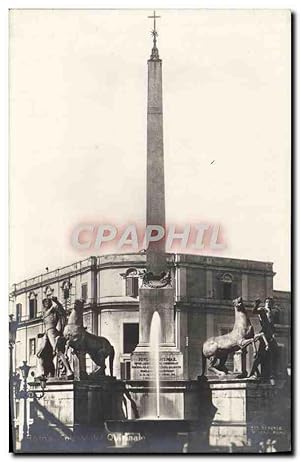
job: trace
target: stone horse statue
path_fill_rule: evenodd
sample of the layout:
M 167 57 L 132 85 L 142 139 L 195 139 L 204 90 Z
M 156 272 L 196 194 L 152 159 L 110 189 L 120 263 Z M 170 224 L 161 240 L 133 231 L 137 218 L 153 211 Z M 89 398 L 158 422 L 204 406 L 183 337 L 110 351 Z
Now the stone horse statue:
M 86 329 L 83 325 L 83 320 L 84 300 L 75 300 L 74 306 L 69 317 L 67 324 L 64 329 L 63 334 L 67 342 L 65 347 L 69 346 L 75 350 L 75 353 L 88 353 L 88 354 L 92 360 L 98 367 L 93 373 L 92 375 L 105 375 L 105 359 L 109 356 L 109 363 L 110 375 L 113 376 L 113 364 L 115 352 L 113 347 L 108 340 L 104 337 L 97 336 L 86 331 Z
M 254 346 L 256 340 L 253 327 L 250 321 L 243 303 L 242 297 L 233 300 L 233 304 L 235 312 L 235 322 L 232 331 L 224 335 L 213 337 L 211 337 L 204 342 L 202 350 L 202 377 L 205 373 L 207 359 L 208 361 L 208 369 L 216 373 L 217 375 L 222 376 L 229 373 L 225 365 L 229 353 L 235 352 L 244 348 L 252 342 Z

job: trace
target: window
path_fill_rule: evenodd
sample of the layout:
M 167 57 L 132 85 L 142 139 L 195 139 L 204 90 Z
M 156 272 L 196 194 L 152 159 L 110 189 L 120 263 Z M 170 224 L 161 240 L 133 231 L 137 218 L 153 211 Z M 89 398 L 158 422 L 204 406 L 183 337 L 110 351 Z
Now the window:
M 130 370 L 131 368 L 131 364 L 130 360 L 126 360 L 123 362 L 121 362 L 121 380 L 130 380 L 131 378 Z
M 127 277 L 126 280 L 126 296 L 128 296 L 136 298 L 138 297 L 138 277 Z
M 69 281 L 64 281 L 64 282 L 61 287 L 63 292 L 63 296 L 64 300 L 68 300 L 70 297 L 70 290 L 72 285 L 70 281 L 68 280 Z
M 123 326 L 123 353 L 132 353 L 137 345 L 139 341 L 139 324 L 137 323 L 124 323 Z
M 29 338 L 29 354 L 30 356 L 34 356 L 36 353 L 36 340 L 35 338 L 31 338 L 30 340 Z
M 231 300 L 232 298 L 232 282 L 223 282 L 223 299 L 227 300 Z
M 33 297 L 29 299 L 29 318 L 32 319 L 36 318 L 37 316 L 37 301 L 35 297 Z
M 226 300 L 232 300 L 233 296 L 232 286 L 233 284 L 233 279 L 231 275 L 226 273 L 222 276 L 221 280 L 222 286 L 222 298 Z
M 87 297 L 88 287 L 87 283 L 83 283 L 81 286 L 81 298 L 85 300 L 87 300 Z
M 68 300 L 70 296 L 70 289 L 68 288 L 64 288 L 63 291 L 63 296 L 64 300 Z
M 16 304 L 16 319 L 17 321 L 21 321 L 22 315 L 22 305 L 23 304 L 20 303 Z

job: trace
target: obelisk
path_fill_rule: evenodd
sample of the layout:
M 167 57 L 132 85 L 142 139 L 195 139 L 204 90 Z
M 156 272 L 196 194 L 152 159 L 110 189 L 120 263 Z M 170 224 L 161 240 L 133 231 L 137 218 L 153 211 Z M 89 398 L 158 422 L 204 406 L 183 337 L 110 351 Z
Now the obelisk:
M 175 301 L 175 285 L 173 269 L 168 265 L 167 256 L 165 252 L 165 239 L 161 239 L 155 242 L 150 242 L 146 252 L 146 272 L 143 277 L 142 285 L 139 290 L 139 343 L 131 357 L 131 376 L 133 380 L 150 380 L 152 375 L 149 359 L 151 351 L 150 338 L 151 326 L 155 313 L 160 322 L 161 330 L 159 346 L 160 352 L 160 379 L 175 380 L 182 376 L 182 355 L 176 348 L 174 307 Z M 163 126 L 162 85 L 162 61 L 159 57 L 157 45 L 156 17 L 155 13 L 150 17 L 154 19 L 154 27 L 151 33 L 153 37 L 153 46 L 148 64 L 148 91 L 147 114 L 147 201 L 146 220 L 147 226 L 158 226 L 165 229 L 165 196 L 164 173 Z
M 158 18 L 154 12 L 153 16 L 148 16 L 154 20 L 154 26 L 151 33 L 153 37 L 153 46 L 150 58 L 148 61 L 148 91 L 147 114 L 147 190 L 146 225 L 160 226 L 165 231 L 165 196 L 164 173 L 163 125 L 162 79 L 162 61 L 159 57 L 159 52 L 157 46 L 157 41 L 156 18 Z M 165 253 L 165 238 L 155 242 L 150 242 L 147 251 L 147 264 L 148 270 L 154 274 L 158 274 L 166 269 L 164 251 Z

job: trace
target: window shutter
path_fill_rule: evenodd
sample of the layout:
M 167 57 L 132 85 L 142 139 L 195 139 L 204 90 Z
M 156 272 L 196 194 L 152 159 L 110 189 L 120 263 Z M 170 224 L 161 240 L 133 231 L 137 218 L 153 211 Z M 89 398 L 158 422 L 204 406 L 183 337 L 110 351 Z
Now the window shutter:
M 82 283 L 81 290 L 81 298 L 85 300 L 87 300 L 87 285 L 85 282 L 83 285 Z
M 136 277 L 137 278 L 133 278 L 133 297 L 136 297 L 134 298 L 138 297 L 138 290 L 139 286 L 138 282 L 138 278 Z
M 132 297 L 134 296 L 133 287 L 133 278 L 129 277 L 127 278 L 126 279 L 126 296 Z
M 30 299 L 29 302 L 29 315 L 30 319 L 36 318 L 37 314 L 37 300 L 35 299 Z

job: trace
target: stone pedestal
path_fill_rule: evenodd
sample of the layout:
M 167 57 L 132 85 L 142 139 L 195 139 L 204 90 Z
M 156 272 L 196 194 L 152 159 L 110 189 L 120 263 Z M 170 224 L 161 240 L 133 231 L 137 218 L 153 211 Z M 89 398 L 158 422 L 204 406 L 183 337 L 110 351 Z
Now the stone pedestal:
M 258 452 L 261 444 L 265 444 L 268 440 L 275 441 L 277 451 L 290 451 L 289 433 L 290 429 L 289 384 L 285 381 L 278 381 L 274 384 L 250 379 L 210 380 L 203 378 L 197 381 L 179 380 L 160 380 L 159 397 L 161 414 L 157 420 L 155 413 L 157 394 L 154 386 L 148 381 L 130 381 L 125 383 L 109 377 L 104 377 L 97 382 L 91 381 L 68 382 L 60 381 L 48 381 L 44 396 L 39 399 L 33 399 L 30 406 L 30 419 L 34 422 L 30 427 L 30 438 L 21 452 L 117 452 L 156 452 L 182 452 L 185 445 L 190 453 L 209 452 Z M 39 394 L 43 391 L 35 386 L 34 391 Z
M 284 446 L 284 450 L 289 450 L 287 438 L 288 437 L 290 420 L 289 408 L 284 391 L 284 382 L 279 380 L 273 385 L 268 382 L 263 382 L 258 380 L 240 379 L 234 380 L 212 380 L 208 382 L 211 393 L 211 400 L 212 404 L 216 410 L 209 432 L 209 442 L 211 449 L 216 448 L 248 448 L 248 451 L 257 452 L 260 444 L 264 443 L 269 438 Z
M 152 318 L 156 311 L 159 315 L 161 331 L 161 336 L 159 348 L 160 352 L 159 371 L 159 376 L 160 380 L 180 380 L 183 376 L 183 354 L 176 348 L 175 341 L 174 300 L 174 288 L 170 286 L 165 287 L 156 287 L 154 288 L 142 287 L 139 292 L 140 303 L 139 310 L 140 321 L 139 326 L 140 339 L 139 343 L 131 357 L 131 380 L 149 381 L 154 380 L 154 368 L 150 358 L 151 354 L 150 335 Z
M 124 387 L 122 382 L 110 377 L 103 377 L 94 381 L 90 380 L 74 381 L 48 380 L 42 397 L 38 399 L 33 399 L 30 406 L 30 418 L 33 423 L 30 428 L 31 437 L 28 446 L 32 452 L 37 451 L 56 452 L 65 448 L 72 452 L 89 450 L 87 442 L 101 449 L 101 441 L 103 434 L 104 422 L 108 420 L 119 420 L 124 418 L 124 412 L 122 406 Z M 36 385 L 29 388 L 39 397 L 43 391 Z M 99 447 L 96 439 L 99 439 Z
M 139 345 L 149 345 L 151 323 L 154 312 L 157 311 L 161 321 L 161 343 L 166 345 L 175 346 L 175 334 L 174 311 L 175 295 L 173 287 L 155 288 L 150 288 L 142 287 L 139 291 L 139 299 L 140 335 Z

